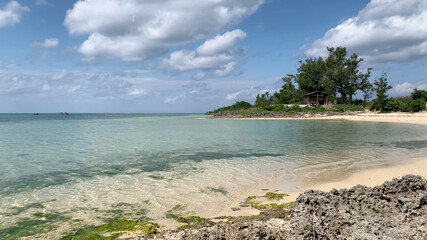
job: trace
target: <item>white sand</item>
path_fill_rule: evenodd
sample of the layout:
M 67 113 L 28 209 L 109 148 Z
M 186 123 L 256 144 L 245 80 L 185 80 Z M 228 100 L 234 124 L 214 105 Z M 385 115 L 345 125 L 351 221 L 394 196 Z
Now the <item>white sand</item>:
M 241 117 L 243 118 L 236 117 L 230 118 L 233 119 L 258 120 L 312 120 L 333 120 L 354 121 L 377 122 L 403 123 L 410 124 L 416 124 L 427 125 L 427 111 L 416 113 L 375 113 L 368 111 L 364 112 L 364 113 L 344 115 L 325 116 L 321 114 L 315 115 L 314 116 L 310 115 L 306 117 L 287 117 L 267 118 L 263 117 L 255 118 L 249 118 Z M 228 119 L 227 117 L 224 119 Z
M 420 113 L 412 113 L 414 114 L 406 113 L 388 113 L 384 114 L 374 113 L 364 113 L 356 115 L 333 116 L 321 117 L 315 119 L 334 120 L 341 120 L 358 121 L 381 122 L 401 123 L 418 124 L 427 125 L 427 112 L 422 112 Z
M 410 174 L 420 175 L 427 179 L 427 157 L 422 157 L 424 158 L 413 159 L 404 164 L 396 166 L 381 168 L 364 170 L 345 176 L 338 177 L 343 179 L 336 181 L 329 181 L 327 177 L 320 182 L 315 183 L 302 181 L 300 182 L 287 182 L 286 179 L 277 179 L 277 181 L 271 182 L 264 185 L 260 185 L 249 191 L 243 196 L 230 203 L 227 208 L 211 217 L 224 216 L 239 216 L 254 215 L 259 213 L 259 211 L 255 209 L 243 208 L 239 211 L 232 211 L 231 208 L 239 207 L 239 203 L 243 201 L 248 196 L 262 196 L 268 191 L 264 190 L 273 191 L 277 190 L 281 193 L 284 192 L 290 195 L 277 203 L 281 203 L 295 201 L 299 194 L 300 194 L 307 190 L 312 189 L 325 191 L 329 191 L 333 189 L 350 188 L 359 184 L 372 187 L 373 186 L 379 185 L 394 178 L 402 177 L 403 175 Z M 293 191 L 285 190 L 292 186 Z M 268 201 L 263 201 L 263 203 L 272 203 Z M 262 198 L 258 198 L 257 200 L 262 200 Z M 337 177 L 332 178 L 337 179 Z

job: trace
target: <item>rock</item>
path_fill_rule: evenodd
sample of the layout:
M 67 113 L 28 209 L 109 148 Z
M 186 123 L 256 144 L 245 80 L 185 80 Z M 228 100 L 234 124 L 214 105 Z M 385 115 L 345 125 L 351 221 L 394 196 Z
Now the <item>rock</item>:
M 291 212 L 291 239 L 412 239 L 423 239 L 427 233 L 419 227 L 424 224 L 427 214 L 426 197 L 427 181 L 418 176 L 408 175 L 400 179 L 394 179 L 379 186 L 370 188 L 359 185 L 350 189 L 334 190 L 328 193 L 317 191 L 308 191 L 298 197 L 295 206 Z
M 349 189 L 338 190 L 334 189 L 328 193 L 320 191 L 309 190 L 299 196 L 290 211 L 283 209 L 276 209 L 266 210 L 257 216 L 243 217 L 232 219 L 228 222 L 215 223 L 211 221 L 200 223 L 199 229 L 189 229 L 178 231 L 166 231 L 153 236 L 140 236 L 132 240 L 153 239 L 183 240 L 188 239 L 196 240 L 261 239 L 273 240 L 290 239 L 296 240 L 303 239 L 384 239 L 392 240 L 407 239 L 427 239 L 427 181 L 418 176 L 408 175 L 398 179 L 394 179 L 381 185 L 372 188 L 359 185 Z

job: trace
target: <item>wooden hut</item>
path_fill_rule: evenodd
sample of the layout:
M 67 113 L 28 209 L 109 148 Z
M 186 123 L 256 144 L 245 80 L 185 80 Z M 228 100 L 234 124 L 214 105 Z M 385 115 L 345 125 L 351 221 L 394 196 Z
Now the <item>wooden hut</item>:
M 328 94 L 324 92 L 320 91 L 315 91 L 305 95 L 304 100 L 304 104 L 308 105 L 309 106 L 318 106 L 322 105 L 327 104 L 327 102 Z

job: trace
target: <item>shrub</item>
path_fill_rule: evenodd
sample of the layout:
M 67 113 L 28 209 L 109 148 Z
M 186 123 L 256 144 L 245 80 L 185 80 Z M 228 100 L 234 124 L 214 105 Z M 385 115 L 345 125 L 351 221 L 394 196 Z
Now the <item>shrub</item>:
M 303 110 L 300 106 L 295 104 L 294 106 L 293 104 L 293 106 L 289 108 L 289 112 L 302 112 Z
M 421 99 L 425 101 L 427 101 L 427 91 L 423 90 L 418 90 L 415 88 L 413 92 L 411 94 L 412 99 L 414 100 Z
M 418 99 L 414 100 L 412 99 L 402 104 L 400 108 L 400 111 L 405 112 L 418 112 L 424 110 L 426 110 L 426 101 L 425 101 L 422 99 Z
M 337 104 L 330 108 L 329 111 L 336 112 L 354 111 L 362 111 L 363 109 L 364 108 L 358 105 L 344 104 Z
M 411 112 L 418 112 L 424 110 L 426 110 L 426 101 L 424 99 L 420 99 L 420 98 L 418 99 L 409 101 L 408 104 L 411 110 Z
M 391 98 L 386 100 L 384 105 L 383 107 L 383 111 L 399 111 L 401 106 L 401 103 L 395 99 L 393 98 Z
M 247 109 L 251 107 L 252 105 L 250 103 L 243 101 L 237 101 L 236 103 L 230 106 L 228 106 L 217 109 L 211 112 L 216 113 L 224 111 L 230 111 L 234 110 Z

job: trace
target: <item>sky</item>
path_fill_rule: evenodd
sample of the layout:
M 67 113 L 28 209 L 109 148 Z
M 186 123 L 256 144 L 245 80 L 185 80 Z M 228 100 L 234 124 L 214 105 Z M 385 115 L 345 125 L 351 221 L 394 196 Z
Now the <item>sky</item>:
M 356 53 L 364 59 L 362 69 L 373 67 L 371 82 L 387 72 L 388 82 L 394 88 L 388 92 L 390 96 L 406 96 L 415 88 L 427 90 L 427 0 L 421 0 L 246 0 L 87 0 L 25 0 L 9 1 L 0 0 L 0 112 L 6 113 L 35 112 L 83 112 L 160 113 L 167 112 L 200 113 L 244 100 L 253 103 L 257 94 L 267 91 L 273 92 L 281 88 L 283 76 L 296 73 L 300 60 L 327 56 L 326 47 L 346 47 L 349 53 Z

